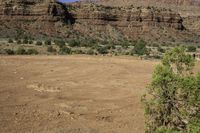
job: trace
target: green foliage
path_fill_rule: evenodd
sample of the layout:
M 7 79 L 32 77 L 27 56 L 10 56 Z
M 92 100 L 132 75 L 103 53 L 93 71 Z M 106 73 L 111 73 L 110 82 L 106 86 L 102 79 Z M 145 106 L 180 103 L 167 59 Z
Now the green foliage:
M 187 48 L 187 52 L 196 52 L 197 48 L 194 46 L 188 46 Z
M 58 47 L 59 45 L 59 48 L 65 47 L 65 41 L 63 40 L 54 40 L 54 42 Z
M 40 41 L 38 41 L 37 40 L 36 45 L 40 46 L 44 44 Z
M 98 53 L 101 54 L 108 54 L 108 51 L 107 47 L 103 46 L 101 46 L 97 48 Z
M 45 45 L 51 45 L 51 40 L 46 40 L 45 43 Z
M 57 50 L 51 46 L 48 46 L 47 51 L 51 53 L 57 52 Z
M 96 53 L 91 49 L 90 48 L 87 52 L 88 55 L 94 55 Z
M 10 40 L 9 38 L 8 43 L 13 43 L 14 42 L 11 38 Z
M 137 42 L 132 52 L 134 53 L 132 54 L 143 55 L 148 54 L 148 51 L 146 47 L 146 42 L 142 40 L 141 40 Z
M 21 40 L 17 40 L 17 44 L 22 44 Z
M 85 52 L 80 49 L 75 49 L 77 50 L 73 50 L 73 54 L 85 54 Z
M 38 53 L 39 52 L 35 49 L 28 49 L 26 52 L 26 54 L 31 55 L 37 55 Z
M 155 133 L 181 133 L 179 131 L 169 128 L 164 127 L 160 127 L 156 129 Z
M 26 50 L 24 48 L 20 47 L 16 50 L 16 54 L 21 55 L 25 55 L 26 54 Z
M 165 53 L 165 49 L 163 49 L 163 48 L 159 46 L 158 49 L 157 47 L 158 52 L 163 53 Z
M 30 44 L 33 44 L 33 41 L 31 40 L 30 39 L 28 43 Z
M 71 49 L 65 46 L 63 47 L 61 47 L 59 51 L 59 53 L 63 55 L 66 54 L 71 54 Z
M 13 50 L 9 49 L 5 49 L 6 54 L 10 55 L 14 55 L 15 53 Z
M 149 133 L 171 133 L 181 131 L 179 132 L 195 133 L 199 131 L 198 126 L 199 122 L 193 120 L 199 120 L 200 118 L 200 74 L 196 75 L 192 74 L 192 70 L 194 66 L 194 58 L 190 55 L 186 54 L 185 51 L 186 51 L 184 47 L 177 47 L 169 51 L 165 54 L 162 60 L 162 64 L 158 65 L 154 71 L 151 84 L 148 87 L 148 92 L 142 99 L 145 105 L 146 124 L 147 128 L 146 132 Z M 194 122 L 198 124 L 195 125 Z
M 29 43 L 28 39 L 25 38 L 23 41 L 23 44 L 28 44 Z
M 68 41 L 69 46 L 72 47 L 80 47 L 81 42 L 79 41 L 81 40 L 75 39 L 77 40 L 72 40 Z

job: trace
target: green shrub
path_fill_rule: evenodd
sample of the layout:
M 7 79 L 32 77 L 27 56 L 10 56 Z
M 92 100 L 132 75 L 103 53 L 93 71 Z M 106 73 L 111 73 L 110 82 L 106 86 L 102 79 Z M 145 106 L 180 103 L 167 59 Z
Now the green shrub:
M 30 44 L 33 44 L 33 41 L 31 40 L 30 39 L 28 43 Z
M 51 45 L 51 40 L 46 40 L 45 43 L 45 45 Z
M 22 44 L 21 40 L 17 40 L 17 44 Z
M 79 49 L 77 49 L 72 51 L 74 52 L 72 53 L 77 54 L 85 54 L 85 52 Z
M 79 41 L 81 40 L 72 40 L 68 41 L 69 46 L 72 47 L 80 47 L 81 42 Z
M 21 55 L 25 55 L 26 54 L 26 50 L 24 48 L 20 47 L 16 50 L 16 54 Z
M 48 52 L 52 53 L 57 52 L 57 50 L 51 46 L 50 45 L 47 49 Z
M 35 49 L 28 49 L 26 53 L 26 54 L 31 55 L 37 55 L 38 53 L 39 52 Z
M 142 55 L 148 54 L 148 51 L 146 47 L 146 42 L 143 41 L 143 40 L 139 40 L 141 41 L 138 41 L 136 45 L 134 47 L 133 52 L 132 50 L 133 54 Z
M 194 46 L 188 46 L 187 48 L 187 52 L 196 52 L 197 48 Z
M 63 40 L 55 40 L 54 43 L 58 46 L 60 47 L 58 48 L 61 48 L 65 46 L 65 41 Z
M 178 131 L 173 129 L 164 127 L 159 127 L 161 128 L 157 128 L 155 132 L 156 133 L 182 133 Z
M 6 54 L 10 55 L 14 55 L 15 53 L 13 50 L 9 49 L 5 49 Z
M 161 64 L 157 65 L 153 73 L 152 82 L 148 85 L 146 93 L 142 99 L 145 106 L 146 125 L 147 133 L 199 133 L 200 131 L 200 73 L 194 74 L 193 69 L 195 65 L 195 59 L 191 55 L 186 53 L 186 49 L 183 47 L 178 47 L 166 52 L 162 59 Z
M 36 45 L 40 46 L 44 44 L 40 41 L 38 41 L 37 40 Z
M 63 47 L 61 47 L 59 51 L 60 54 L 71 54 L 71 49 L 65 46 Z
M 90 48 L 87 52 L 88 55 L 94 55 L 96 53 L 91 49 Z
M 108 50 L 107 47 L 103 46 L 105 47 L 101 46 L 97 48 L 98 53 L 101 54 L 108 54 Z
M 157 47 L 158 52 L 163 53 L 165 53 L 165 49 L 163 49 L 163 48 L 159 46 L 158 49 Z
M 28 44 L 29 43 L 28 39 L 24 39 L 23 42 L 23 44 Z
M 14 42 L 11 38 L 10 40 L 9 38 L 8 43 L 13 43 Z

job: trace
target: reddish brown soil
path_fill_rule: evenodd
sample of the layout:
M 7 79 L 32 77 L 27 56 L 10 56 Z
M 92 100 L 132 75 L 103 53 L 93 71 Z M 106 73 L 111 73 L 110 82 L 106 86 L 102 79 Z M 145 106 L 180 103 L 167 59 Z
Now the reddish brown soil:
M 154 61 L 150 61 L 138 60 L 131 57 L 101 57 L 79 56 L 32 56 L 28 57 L 22 56 L 0 56 L 0 131 L 3 133 L 16 132 L 53 133 L 126 133 L 144 133 L 144 118 L 142 105 L 140 99 L 143 93 L 145 87 L 150 80 L 153 69 L 158 62 Z

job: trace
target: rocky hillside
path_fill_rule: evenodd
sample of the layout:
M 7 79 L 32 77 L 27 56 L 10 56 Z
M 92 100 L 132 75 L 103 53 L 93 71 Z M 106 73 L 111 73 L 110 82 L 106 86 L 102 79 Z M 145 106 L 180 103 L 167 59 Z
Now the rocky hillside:
M 100 3 L 106 5 L 110 5 L 114 6 L 112 5 L 121 6 L 127 6 L 132 4 L 144 6 L 145 5 L 150 5 L 150 6 L 152 5 L 157 6 L 168 5 L 185 6 L 200 6 L 200 0 L 82 0 L 80 1 L 87 2 L 91 2 Z
M 0 35 L 2 36 L 6 35 L 7 36 L 14 34 L 12 31 L 14 30 L 17 31 L 21 30 L 24 31 L 30 32 L 30 34 L 36 34 L 34 35 L 41 34 L 45 34 L 49 36 L 50 36 L 58 32 L 61 34 L 65 34 L 63 33 L 62 32 L 62 24 L 68 22 L 73 22 L 72 18 L 68 12 L 66 7 L 64 5 L 53 0 L 36 0 L 38 1 L 32 0 L 1 0 L 0 3 L 0 20 L 1 25 L 0 27 L 1 31 Z
M 200 39 L 196 31 L 195 32 L 188 30 L 190 26 L 185 27 L 184 24 L 183 19 L 179 13 L 165 8 L 158 8 L 153 6 L 143 7 L 131 6 L 121 7 L 117 7 L 103 6 L 101 5 L 88 3 L 86 4 L 80 2 L 65 5 L 54 0 L 37 0 L 39 1 L 31 0 L 1 0 L 0 7 L 0 37 L 17 37 L 23 34 L 32 36 L 38 38 L 42 38 L 47 37 L 54 38 L 61 37 L 66 39 L 75 38 L 79 38 L 83 37 L 88 38 L 93 38 L 99 40 L 120 40 L 127 39 L 136 40 L 141 38 L 150 42 L 167 43 L 196 43 L 200 42 Z

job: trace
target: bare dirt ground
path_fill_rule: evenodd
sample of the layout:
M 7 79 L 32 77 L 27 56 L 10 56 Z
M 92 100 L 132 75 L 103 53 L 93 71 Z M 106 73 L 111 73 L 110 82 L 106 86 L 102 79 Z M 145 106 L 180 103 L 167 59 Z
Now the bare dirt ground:
M 9 56 L 0 56 L 0 131 L 3 133 L 17 132 L 24 133 L 37 133 L 39 132 L 44 133 L 48 132 L 49 133 L 144 133 L 144 118 L 142 105 L 140 101 L 142 95 L 145 87 L 150 80 L 153 69 L 158 62 L 159 61 L 150 61 L 138 60 L 131 57 L 108 57 L 76 56 Z

